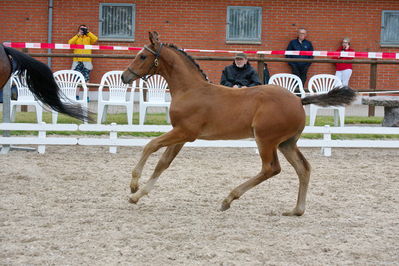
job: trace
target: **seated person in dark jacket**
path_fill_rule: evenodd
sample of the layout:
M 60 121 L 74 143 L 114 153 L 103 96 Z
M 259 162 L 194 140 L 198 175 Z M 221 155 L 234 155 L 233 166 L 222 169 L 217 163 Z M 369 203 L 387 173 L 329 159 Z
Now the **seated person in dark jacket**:
M 229 87 L 238 88 L 252 87 L 253 86 L 261 85 L 258 75 L 254 68 L 249 64 L 246 54 L 242 53 L 238 53 L 235 57 L 233 64 L 226 66 L 222 73 L 221 84 Z

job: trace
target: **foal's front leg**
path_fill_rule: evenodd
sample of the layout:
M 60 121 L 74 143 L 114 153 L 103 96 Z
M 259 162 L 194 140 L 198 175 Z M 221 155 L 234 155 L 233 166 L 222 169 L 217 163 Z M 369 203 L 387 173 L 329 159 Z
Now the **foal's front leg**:
M 180 143 L 185 143 L 187 140 L 186 134 L 175 128 L 169 132 L 165 134 L 150 141 L 144 148 L 140 159 L 136 166 L 132 172 L 132 179 L 130 184 L 131 192 L 134 193 L 138 190 L 139 186 L 138 183 L 142 173 L 143 168 L 146 162 L 150 155 L 158 150 L 162 147 L 168 146 Z
M 143 188 L 139 189 L 136 193 L 132 195 L 129 201 L 129 202 L 133 203 L 137 203 L 140 198 L 146 195 L 153 189 L 154 185 L 163 171 L 167 169 L 170 165 L 173 160 L 177 155 L 185 143 L 181 143 L 179 144 L 169 145 L 158 162 L 153 173 L 150 178 L 144 186 Z

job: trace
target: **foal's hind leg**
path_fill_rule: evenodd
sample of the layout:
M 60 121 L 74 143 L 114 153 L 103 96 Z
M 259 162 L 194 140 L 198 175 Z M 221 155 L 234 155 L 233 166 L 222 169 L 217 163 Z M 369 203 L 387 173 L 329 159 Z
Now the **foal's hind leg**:
M 278 158 L 277 153 L 276 145 L 269 146 L 263 146 L 258 143 L 259 151 L 262 161 L 262 168 L 259 174 L 233 189 L 228 196 L 223 202 L 220 210 L 223 211 L 229 209 L 232 201 L 239 198 L 247 191 L 252 188 L 271 177 L 280 173 L 281 169 Z
M 137 203 L 140 198 L 148 194 L 152 189 L 162 172 L 168 168 L 173 160 L 177 155 L 185 143 L 181 143 L 179 144 L 175 144 L 168 147 L 167 148 L 158 162 L 153 173 L 150 178 L 144 186 L 144 187 L 139 189 L 136 193 L 132 195 L 129 201 L 129 202 L 133 203 Z
M 299 179 L 299 189 L 296 207 L 290 212 L 283 213 L 283 215 L 290 216 L 295 216 L 293 215 L 301 216 L 305 211 L 306 198 L 310 176 L 311 169 L 310 165 L 306 159 L 303 155 L 299 150 L 296 144 L 297 139 L 293 138 L 279 145 L 279 149 L 283 154 L 288 161 L 295 169 Z

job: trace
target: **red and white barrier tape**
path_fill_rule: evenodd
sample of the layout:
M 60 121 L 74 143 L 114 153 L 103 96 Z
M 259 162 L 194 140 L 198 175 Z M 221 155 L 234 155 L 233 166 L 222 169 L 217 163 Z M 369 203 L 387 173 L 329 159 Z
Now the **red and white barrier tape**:
M 4 42 L 3 44 L 6 46 L 14 48 L 25 48 L 46 49 L 79 49 L 100 50 L 141 50 L 142 48 L 135 47 L 117 46 L 94 45 L 73 45 L 67 44 L 45 43 L 36 43 L 14 42 Z
M 384 59 L 399 59 L 399 53 L 375 52 L 355 52 L 333 51 L 263 51 L 245 51 L 217 50 L 191 49 L 183 49 L 184 51 L 189 52 L 221 53 L 233 53 L 231 54 L 240 53 L 254 54 L 275 55 L 300 55 L 311 56 L 334 57 L 344 57 L 361 58 Z M 78 49 L 101 50 L 131 50 L 140 51 L 142 47 L 113 46 L 97 45 L 71 45 L 67 44 L 45 43 L 37 43 L 15 42 L 4 42 L 4 45 L 9 47 L 16 48 L 24 48 L 47 49 Z

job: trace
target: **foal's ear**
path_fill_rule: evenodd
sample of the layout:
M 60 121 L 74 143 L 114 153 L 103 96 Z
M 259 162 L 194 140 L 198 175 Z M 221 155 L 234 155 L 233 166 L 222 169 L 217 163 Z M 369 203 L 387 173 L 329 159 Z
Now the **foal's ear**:
M 149 32 L 149 38 L 151 42 L 151 44 L 155 46 L 155 45 L 159 44 L 159 42 L 158 33 L 155 31 L 151 32 Z

